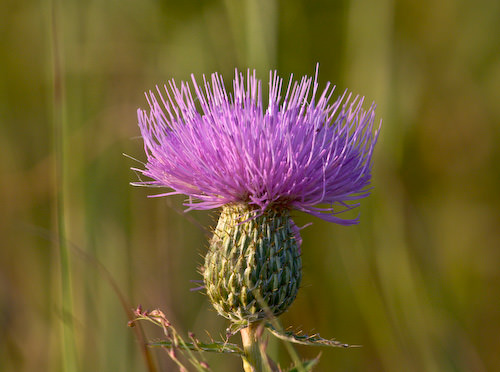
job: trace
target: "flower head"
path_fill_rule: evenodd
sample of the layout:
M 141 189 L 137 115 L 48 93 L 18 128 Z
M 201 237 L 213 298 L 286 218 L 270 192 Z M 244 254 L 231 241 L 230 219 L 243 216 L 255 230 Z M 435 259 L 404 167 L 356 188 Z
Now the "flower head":
M 366 112 L 362 107 L 363 99 L 345 93 L 330 104 L 333 91 L 329 84 L 319 94 L 317 77 L 304 77 L 297 83 L 291 76 L 286 89 L 282 90 L 283 82 L 276 72 L 270 74 L 268 106 L 264 107 L 262 100 L 261 82 L 248 70 L 246 78 L 236 70 L 232 93 L 227 93 L 221 75 L 214 74 L 200 85 L 192 77 L 192 85 L 182 82 L 180 88 L 171 80 L 163 93 L 157 88 L 158 96 L 151 92 L 147 95 L 150 111 L 138 110 L 139 123 L 148 159 L 144 170 L 138 170 L 153 180 L 135 184 L 169 188 L 173 191 L 158 195 L 186 194 L 190 199 L 185 203 L 191 209 L 223 208 L 209 246 L 202 271 L 207 295 L 218 313 L 236 323 L 246 325 L 270 316 L 277 316 L 286 311 L 296 297 L 301 280 L 301 236 L 290 215 L 292 209 L 301 210 L 329 221 L 344 224 L 356 223 L 357 219 L 340 219 L 337 214 L 358 204 L 348 204 L 367 195 L 371 174 L 371 158 L 377 135 L 373 133 L 374 105 Z
M 157 87 L 157 95 L 150 91 L 147 95 L 150 111 L 138 110 L 139 123 L 147 156 L 146 169 L 138 171 L 153 180 L 134 184 L 169 188 L 173 191 L 158 195 L 186 194 L 189 198 L 185 205 L 190 209 L 210 209 L 233 203 L 245 204 L 262 212 L 271 207 L 275 209 L 297 209 L 330 221 L 345 225 L 355 223 L 357 219 L 346 220 L 336 217 L 338 213 L 358 205 L 348 203 L 367 196 L 371 173 L 371 159 L 378 132 L 373 134 L 375 104 L 366 111 L 362 108 L 363 98 L 345 93 L 330 104 L 334 89 L 328 84 L 322 92 L 318 91 L 317 72 L 314 78 L 305 76 L 299 82 L 290 77 L 287 87 L 283 89 L 283 80 L 274 72 L 270 73 L 268 106 L 263 106 L 261 82 L 256 77 L 255 72 L 244 75 L 236 70 L 232 94 L 225 89 L 222 76 L 214 74 L 200 85 L 192 76 L 192 87 L 183 81 L 179 88 L 173 80 L 164 86 L 164 93 Z

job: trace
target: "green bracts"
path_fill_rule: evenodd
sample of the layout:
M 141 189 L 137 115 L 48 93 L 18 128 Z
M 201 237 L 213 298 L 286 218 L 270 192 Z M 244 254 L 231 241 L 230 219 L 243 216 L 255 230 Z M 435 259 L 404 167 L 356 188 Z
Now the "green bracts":
M 283 313 L 295 299 L 301 280 L 301 260 L 296 229 L 287 209 L 268 209 L 260 214 L 243 204 L 233 204 L 224 206 L 205 258 L 204 279 L 207 294 L 218 313 L 234 322 L 253 322 L 271 316 L 277 316 Z

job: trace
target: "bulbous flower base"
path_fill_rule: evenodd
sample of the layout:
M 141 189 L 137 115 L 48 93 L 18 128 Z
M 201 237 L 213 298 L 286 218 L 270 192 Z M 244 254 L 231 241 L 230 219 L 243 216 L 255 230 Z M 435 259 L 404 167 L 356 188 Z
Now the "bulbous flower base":
M 283 313 L 295 299 L 300 284 L 302 266 L 298 241 L 300 237 L 287 209 L 270 209 L 263 212 L 253 210 L 246 204 L 232 204 L 224 206 L 207 253 L 203 272 L 206 291 L 213 305 L 219 314 L 235 322 L 253 322 L 269 316 L 277 316 Z

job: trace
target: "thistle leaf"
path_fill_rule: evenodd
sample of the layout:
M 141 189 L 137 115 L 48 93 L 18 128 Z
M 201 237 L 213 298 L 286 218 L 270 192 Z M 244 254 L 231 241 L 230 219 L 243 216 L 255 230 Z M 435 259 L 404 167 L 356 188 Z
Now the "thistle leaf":
M 319 346 L 340 347 L 342 348 L 359 347 L 359 345 L 351 345 L 340 342 L 334 339 L 324 339 L 318 334 L 306 335 L 308 334 L 300 334 L 289 331 L 282 331 L 278 330 L 270 323 L 266 323 L 266 328 L 276 337 L 283 340 L 298 344 L 314 346 Z
M 211 352 L 220 353 L 229 353 L 241 355 L 244 355 L 243 349 L 242 351 L 238 345 L 228 343 L 215 341 L 211 343 L 195 342 L 197 343 L 189 342 L 180 343 L 176 345 L 171 341 L 161 340 L 163 341 L 149 342 L 148 345 L 154 347 L 172 348 L 184 350 L 199 351 Z

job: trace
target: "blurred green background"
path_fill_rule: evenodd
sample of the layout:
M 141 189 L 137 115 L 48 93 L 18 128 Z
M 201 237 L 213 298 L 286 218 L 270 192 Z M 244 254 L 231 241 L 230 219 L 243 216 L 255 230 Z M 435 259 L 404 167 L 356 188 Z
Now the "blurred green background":
M 71 352 L 71 345 L 62 341 L 62 324 L 73 324 L 79 371 L 147 371 L 123 307 L 103 268 L 113 277 L 130 309 L 138 304 L 151 309 L 160 307 L 183 334 L 191 330 L 204 339 L 206 328 L 214 338 L 224 333 L 227 323 L 212 310 L 201 292 L 190 292 L 207 245 L 217 212 L 183 212 L 182 197 L 147 199 L 155 190 L 130 187 L 137 177 L 129 168 L 142 166 L 122 154 L 145 161 L 135 110 L 147 106 L 143 92 L 173 77 L 180 81 L 218 70 L 229 82 L 235 69 L 257 68 L 259 76 L 267 82 L 268 69 L 277 69 L 282 76 L 313 74 L 316 62 L 320 62 L 320 84 L 332 81 L 340 92 L 347 88 L 378 104 L 377 115 L 384 123 L 374 159 L 372 196 L 362 201 L 360 225 L 353 227 L 336 226 L 297 212 L 297 224 L 315 223 L 303 231 L 303 285 L 295 303 L 281 319 L 284 324 L 364 347 L 350 350 L 297 347 L 302 357 L 313 357 L 323 351 L 318 371 L 500 371 L 500 2 L 487 0 L 469 1 L 358 0 L 354 1 L 259 0 L 237 1 L 32 1 L 3 0 L 0 24 L 0 371 L 63 371 L 63 356 Z M 68 244 L 73 310 L 69 316 L 62 309 L 58 226 L 63 227 Z M 214 371 L 239 371 L 242 364 L 237 357 L 216 355 L 207 358 Z M 159 371 L 176 370 L 163 351 L 153 352 Z M 283 346 L 271 340 L 270 352 L 287 365 L 289 359 Z M 156 328 L 144 326 L 148 339 L 162 336 Z

